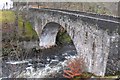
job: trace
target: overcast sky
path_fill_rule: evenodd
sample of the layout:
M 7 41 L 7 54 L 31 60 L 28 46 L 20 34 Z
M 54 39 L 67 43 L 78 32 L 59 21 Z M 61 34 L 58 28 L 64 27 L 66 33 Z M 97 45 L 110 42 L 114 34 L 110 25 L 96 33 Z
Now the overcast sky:
M 5 6 L 6 9 L 10 9 L 8 8 L 12 7 L 13 3 L 11 0 L 0 0 L 0 8 L 1 10 L 6 3 L 7 1 L 8 5 L 9 6 Z

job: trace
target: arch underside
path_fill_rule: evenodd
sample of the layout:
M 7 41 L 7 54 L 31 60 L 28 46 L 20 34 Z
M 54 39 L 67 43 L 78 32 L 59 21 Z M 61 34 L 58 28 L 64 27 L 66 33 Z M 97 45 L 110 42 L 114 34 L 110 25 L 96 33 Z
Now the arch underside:
M 42 48 L 48 48 L 52 46 L 56 45 L 56 37 L 59 30 L 61 26 L 61 25 L 58 24 L 54 22 L 49 22 L 51 23 L 47 23 L 43 29 L 42 33 L 41 34 L 39 46 Z

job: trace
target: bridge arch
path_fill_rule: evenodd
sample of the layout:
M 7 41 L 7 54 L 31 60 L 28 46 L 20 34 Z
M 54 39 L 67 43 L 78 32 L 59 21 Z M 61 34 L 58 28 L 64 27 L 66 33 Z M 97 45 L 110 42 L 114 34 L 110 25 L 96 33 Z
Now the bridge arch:
M 72 37 L 69 33 L 67 29 L 64 29 L 66 28 L 61 25 L 61 24 L 54 22 L 49 22 L 44 25 L 46 26 L 43 26 L 43 27 L 40 38 L 39 39 L 40 42 L 39 45 L 41 48 L 48 48 L 57 44 L 57 36 L 59 31 L 64 30 L 65 30 L 71 39 L 73 43 L 74 47 L 75 45 L 74 44 L 74 40 L 73 42 Z M 75 48 L 76 48 L 77 47 L 75 47 Z

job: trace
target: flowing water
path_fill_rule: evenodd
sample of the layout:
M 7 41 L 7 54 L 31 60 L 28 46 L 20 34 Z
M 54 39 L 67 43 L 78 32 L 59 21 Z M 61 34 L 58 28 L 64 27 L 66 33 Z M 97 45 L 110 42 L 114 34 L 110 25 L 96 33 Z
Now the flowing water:
M 68 60 L 76 57 L 76 53 L 77 53 L 75 48 L 74 45 L 70 44 L 68 46 L 68 44 L 66 45 L 53 47 L 49 49 L 37 50 L 37 51 L 33 49 L 31 50 L 34 51 L 30 53 L 27 58 L 18 60 L 5 60 L 2 62 L 3 66 L 3 77 L 6 78 L 39 78 L 56 77 L 62 77 L 63 71 L 65 67 Z

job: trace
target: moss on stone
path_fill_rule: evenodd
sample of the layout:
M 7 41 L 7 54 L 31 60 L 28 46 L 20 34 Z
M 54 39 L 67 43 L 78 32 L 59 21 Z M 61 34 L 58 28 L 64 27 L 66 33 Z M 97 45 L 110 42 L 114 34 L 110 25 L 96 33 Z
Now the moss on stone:
M 68 35 L 66 31 L 59 31 L 57 37 L 56 42 L 57 40 L 57 44 L 68 44 L 72 43 L 71 36 L 70 38 L 69 33 Z

